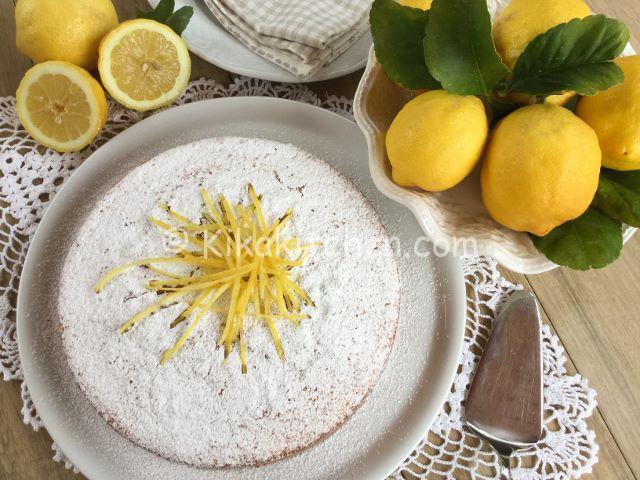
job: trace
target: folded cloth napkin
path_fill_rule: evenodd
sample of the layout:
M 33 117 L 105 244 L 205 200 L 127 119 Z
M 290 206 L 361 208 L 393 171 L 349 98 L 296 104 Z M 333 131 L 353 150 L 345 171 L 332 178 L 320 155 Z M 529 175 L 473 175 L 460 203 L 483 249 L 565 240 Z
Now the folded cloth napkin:
M 311 76 L 350 47 L 368 28 L 368 11 L 371 1 L 365 0 L 205 0 L 206 4 L 218 21 L 233 35 L 254 52 L 275 63 L 301 79 L 305 79 Z

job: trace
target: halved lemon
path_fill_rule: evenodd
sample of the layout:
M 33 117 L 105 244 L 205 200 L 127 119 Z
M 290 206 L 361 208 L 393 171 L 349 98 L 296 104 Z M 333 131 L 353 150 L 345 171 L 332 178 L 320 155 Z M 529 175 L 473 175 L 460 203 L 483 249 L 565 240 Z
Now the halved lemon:
M 19 119 L 23 126 L 38 143 L 61 152 L 77 151 L 91 143 L 105 123 L 107 115 L 107 104 L 105 95 L 99 83 L 85 70 L 70 63 L 61 61 L 48 61 L 36 65 L 27 71 L 20 84 L 16 93 L 16 108 Z
M 103 85 L 116 101 L 131 109 L 145 111 L 165 106 L 173 102 L 183 92 L 190 77 L 191 63 L 187 47 L 183 39 L 167 26 L 155 21 L 146 19 L 137 19 L 123 22 L 104 37 L 100 45 L 98 66 Z

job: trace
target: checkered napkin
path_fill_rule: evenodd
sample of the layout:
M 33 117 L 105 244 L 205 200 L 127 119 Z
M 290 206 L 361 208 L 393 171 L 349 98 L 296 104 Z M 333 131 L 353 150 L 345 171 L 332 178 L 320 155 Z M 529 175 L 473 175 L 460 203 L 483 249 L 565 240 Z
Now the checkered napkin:
M 205 0 L 206 4 L 218 21 L 234 36 L 253 51 L 290 72 L 300 79 L 305 79 L 313 75 L 325 65 L 345 51 L 368 29 L 368 12 L 371 0 Z

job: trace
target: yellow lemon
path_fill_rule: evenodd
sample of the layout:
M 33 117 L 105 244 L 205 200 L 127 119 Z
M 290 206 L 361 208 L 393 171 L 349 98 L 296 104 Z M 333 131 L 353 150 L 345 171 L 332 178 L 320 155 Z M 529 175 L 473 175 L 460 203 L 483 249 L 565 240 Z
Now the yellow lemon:
M 512 0 L 497 17 L 493 26 L 493 36 L 496 47 L 505 64 L 510 70 L 514 69 L 517 60 L 530 42 L 539 35 L 560 24 L 565 23 L 575 18 L 583 18 L 592 14 L 588 6 L 583 0 Z M 547 97 L 547 103 L 563 105 L 576 94 L 569 92 L 565 94 Z M 515 94 L 510 98 L 515 102 L 525 105 L 535 102 L 535 98 L 528 95 Z
M 516 93 L 512 93 L 507 96 L 507 99 L 519 105 L 530 105 L 538 103 L 538 99 L 534 96 L 526 94 Z M 566 103 L 577 95 L 573 92 L 568 92 L 563 94 L 557 95 L 551 95 L 544 98 L 544 103 L 552 104 L 561 106 L 567 104 Z
M 453 187 L 468 175 L 480 159 L 488 135 L 488 123 L 484 105 L 477 97 L 456 95 L 442 90 L 435 90 L 421 94 L 406 104 L 393 121 L 386 135 L 386 149 L 392 168 L 392 176 L 394 181 L 401 186 L 418 187 L 428 191 L 440 191 Z
M 419 9 L 426 10 L 430 9 L 432 2 L 432 0 L 398 0 L 401 5 Z
M 512 230 L 530 232 L 542 237 L 557 226 L 581 215 L 589 206 L 595 194 L 598 184 L 601 154 L 597 137 L 593 129 L 567 109 L 552 104 L 538 104 L 521 108 L 504 118 L 492 132 L 486 150 L 481 173 L 482 198 L 485 206 L 493 219 Z
M 565 23 L 575 18 L 583 18 L 592 14 L 588 6 L 583 0 L 511 0 L 509 4 L 503 9 L 496 19 L 493 26 L 493 36 L 496 47 L 503 60 L 509 69 L 513 70 L 517 60 L 528 44 L 537 36 L 560 24 Z
M 90 70 L 97 66 L 98 50 L 101 39 L 112 29 L 118 25 L 118 18 L 111 0 L 19 0 L 15 8 L 16 32 L 17 49 L 36 63 L 52 60 L 66 61 Z
M 620 170 L 633 170 L 640 169 L 640 56 L 617 58 L 616 63 L 622 68 L 625 78 L 623 83 L 591 97 L 583 97 L 578 104 L 576 112 L 581 118 L 593 128 L 598 136 L 602 153 L 602 162 L 605 167 Z
M 68 62 L 50 61 L 36 65 L 27 71 L 18 88 L 16 95 L 16 109 L 21 123 L 34 139 L 43 145 L 61 152 L 77 151 L 91 143 L 105 123 L 107 114 L 107 105 L 104 93 L 100 85 L 87 71 Z
M 175 101 L 184 90 L 190 77 L 191 63 L 187 47 L 183 39 L 167 26 L 149 19 L 138 19 L 123 22 L 103 39 L 100 46 L 99 65 L 100 74 L 104 87 L 118 102 L 133 110 L 144 111 L 165 106 Z

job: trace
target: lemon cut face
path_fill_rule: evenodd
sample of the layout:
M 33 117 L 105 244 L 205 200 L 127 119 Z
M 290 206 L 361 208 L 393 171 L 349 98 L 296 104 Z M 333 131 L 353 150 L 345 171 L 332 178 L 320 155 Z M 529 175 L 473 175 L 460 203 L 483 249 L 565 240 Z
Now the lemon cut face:
M 175 101 L 185 88 L 190 76 L 191 63 L 187 47 L 181 37 L 168 27 L 152 20 L 139 19 L 124 22 L 105 37 L 100 46 L 99 68 L 102 81 L 108 92 L 120 103 L 130 108 L 140 111 L 145 111 L 165 106 Z
M 106 121 L 107 106 L 105 96 L 99 84 L 88 72 L 68 62 L 52 61 L 38 64 L 28 71 L 21 82 L 16 94 L 16 107 L 19 118 L 23 126 L 38 143 L 61 152 L 76 151 L 88 145 L 96 136 Z

